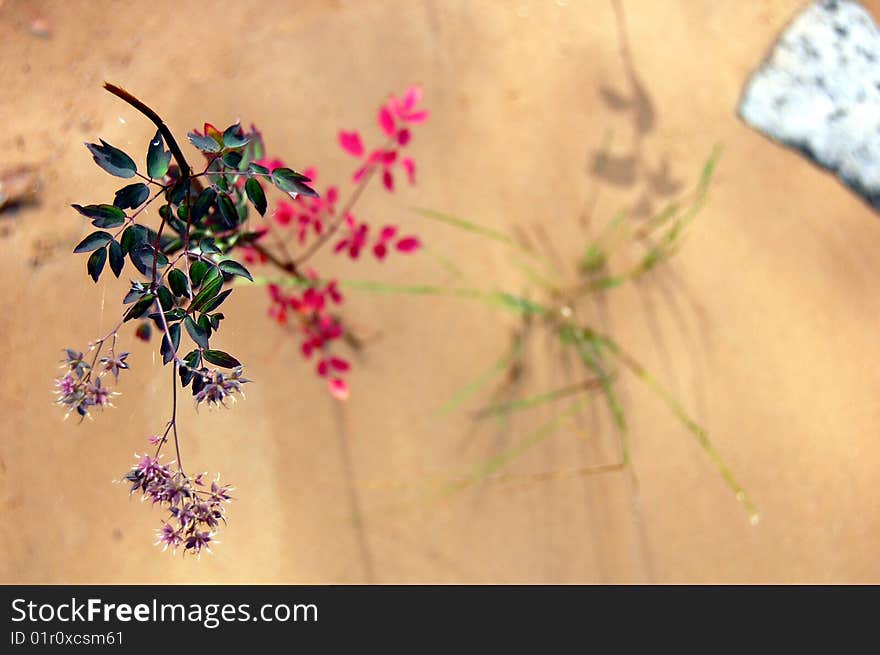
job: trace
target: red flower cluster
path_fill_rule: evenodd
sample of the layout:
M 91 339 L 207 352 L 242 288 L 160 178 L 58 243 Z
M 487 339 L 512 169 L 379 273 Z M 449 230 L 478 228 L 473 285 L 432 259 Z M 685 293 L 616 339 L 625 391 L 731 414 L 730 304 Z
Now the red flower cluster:
M 395 165 L 399 164 L 406 174 L 411 185 L 415 183 L 415 162 L 411 157 L 399 157 L 399 151 L 411 141 L 411 131 L 409 126 L 424 122 L 429 116 L 428 110 L 419 110 L 415 107 L 421 100 L 422 92 L 420 87 L 414 86 L 409 88 L 401 100 L 392 95 L 386 104 L 381 107 L 378 114 L 378 124 L 388 139 L 388 143 L 381 148 L 372 150 L 367 157 L 360 134 L 356 131 L 350 132 L 340 131 L 339 138 L 341 147 L 349 154 L 360 159 L 365 157 L 363 163 L 354 173 L 352 179 L 357 184 L 374 166 L 381 166 L 383 184 L 387 190 L 393 192 L 395 183 L 393 172 Z
M 356 260 L 365 249 L 380 261 L 384 261 L 392 250 L 404 254 L 414 253 L 422 246 L 417 236 L 401 235 L 398 226 L 388 224 L 378 228 L 357 219 L 352 212 L 353 200 L 357 198 L 356 192 L 342 210 L 337 209 L 341 195 L 337 186 L 328 186 L 320 198 L 292 195 L 292 199 L 279 201 L 270 214 L 273 221 L 280 228 L 296 231 L 288 238 L 282 235 L 281 240 L 287 243 L 295 238 L 299 246 L 308 246 L 323 238 L 339 237 L 333 245 L 333 253 L 344 253 Z M 324 284 L 314 272 L 310 272 L 308 280 L 309 287 L 300 293 L 287 293 L 277 285 L 269 285 L 270 302 L 269 317 L 284 326 L 295 316 L 302 335 L 301 354 L 307 359 L 317 358 L 316 374 L 327 381 L 330 392 L 335 398 L 346 399 L 350 392 L 343 377 L 350 369 L 350 362 L 329 353 L 332 342 L 344 337 L 344 328 L 338 317 L 330 313 L 331 308 L 344 302 L 334 279 Z M 384 188 L 393 193 L 395 186 L 394 174 L 397 168 L 403 169 L 411 185 L 415 183 L 416 164 L 411 157 L 402 156 L 401 152 L 412 140 L 412 126 L 424 122 L 428 117 L 428 111 L 417 107 L 421 99 L 421 88 L 411 86 L 401 98 L 393 96 L 379 109 L 377 120 L 380 128 L 387 138 L 386 144 L 367 153 L 359 132 L 339 131 L 339 143 L 345 152 L 361 160 L 351 179 L 355 184 L 366 185 L 373 170 L 381 173 Z M 255 248 L 243 247 L 243 257 L 249 264 L 266 263 L 266 257 Z M 256 163 L 271 169 L 285 165 L 280 160 L 265 158 Z M 309 168 L 302 173 L 313 182 L 319 174 L 315 168 Z M 257 240 L 266 236 L 264 230 Z
M 333 396 L 343 400 L 349 396 L 348 385 L 342 377 L 350 368 L 350 364 L 345 360 L 330 353 L 331 343 L 343 337 L 343 328 L 338 318 L 330 313 L 331 306 L 342 304 L 343 298 L 334 280 L 321 288 L 318 281 L 312 276 L 312 280 L 316 286 L 312 286 L 300 293 L 285 293 L 278 285 L 272 284 L 268 288 L 272 302 L 269 312 L 271 317 L 280 324 L 287 325 L 292 314 L 297 321 L 302 338 L 300 349 L 304 359 L 311 359 L 313 355 L 317 355 L 316 373 L 319 377 L 327 379 L 329 390 Z

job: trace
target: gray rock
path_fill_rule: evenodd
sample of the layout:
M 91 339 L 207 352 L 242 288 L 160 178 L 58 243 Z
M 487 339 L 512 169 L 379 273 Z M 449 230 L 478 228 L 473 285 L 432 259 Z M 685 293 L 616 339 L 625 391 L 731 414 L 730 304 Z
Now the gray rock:
M 821 0 L 811 4 L 788 26 L 768 57 L 747 83 L 739 108 L 739 115 L 747 123 L 767 136 L 798 149 L 838 176 L 876 208 L 880 209 L 880 33 L 866 10 L 853 0 Z

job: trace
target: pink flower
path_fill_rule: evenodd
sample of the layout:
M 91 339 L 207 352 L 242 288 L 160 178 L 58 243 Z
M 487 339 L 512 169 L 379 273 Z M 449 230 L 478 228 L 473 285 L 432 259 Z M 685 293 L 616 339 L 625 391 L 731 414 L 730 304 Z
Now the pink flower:
M 417 110 L 416 105 L 421 101 L 422 95 L 422 90 L 420 86 L 415 85 L 408 88 L 402 100 L 392 95 L 389 99 L 387 106 L 394 116 L 406 123 L 416 124 L 426 121 L 430 113 L 426 110 Z
M 357 259 L 361 251 L 366 244 L 368 236 L 369 228 L 368 224 L 364 222 L 358 223 L 350 213 L 345 218 L 345 223 L 348 229 L 348 235 L 339 241 L 334 248 L 335 254 L 346 250 L 352 259 Z
M 325 378 L 331 369 L 339 372 L 345 372 L 350 369 L 350 365 L 346 360 L 335 357 L 330 357 L 319 360 L 316 370 L 318 375 Z
M 394 167 L 399 164 L 404 170 L 411 185 L 415 183 L 415 162 L 410 158 L 398 158 L 398 150 L 408 145 L 413 137 L 409 126 L 424 122 L 429 117 L 429 111 L 417 108 L 422 96 L 421 87 L 413 86 L 407 89 L 402 99 L 392 95 L 386 103 L 380 107 L 377 118 L 380 129 L 393 143 L 395 147 L 374 149 L 365 157 L 366 151 L 359 133 L 340 131 L 339 136 L 340 144 L 347 153 L 358 158 L 364 158 L 363 162 L 352 176 L 353 182 L 360 183 L 369 170 L 380 165 L 383 185 L 390 193 L 395 189 Z
M 387 254 L 387 243 L 397 234 L 397 228 L 393 226 L 385 226 L 381 231 L 378 239 L 373 248 L 373 253 L 380 261 L 384 259 Z

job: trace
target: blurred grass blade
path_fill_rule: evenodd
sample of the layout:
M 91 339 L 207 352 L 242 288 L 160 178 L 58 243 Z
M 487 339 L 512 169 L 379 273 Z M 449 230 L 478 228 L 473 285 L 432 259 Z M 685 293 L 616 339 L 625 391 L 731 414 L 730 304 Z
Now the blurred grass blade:
M 541 315 L 547 314 L 550 310 L 528 299 L 505 292 L 456 287 L 445 287 L 423 284 L 399 285 L 376 281 L 350 280 L 342 280 L 338 284 L 344 288 L 383 294 L 431 295 L 472 299 L 522 315 L 534 314 Z M 272 278 L 256 276 L 252 284 L 254 286 L 265 286 L 271 284 L 282 286 L 308 287 L 326 284 L 326 280 L 304 280 L 292 277 Z
M 481 372 L 479 376 L 461 388 L 445 403 L 441 406 L 437 413 L 442 416 L 447 415 L 457 409 L 460 405 L 510 366 L 522 351 L 523 341 L 522 337 L 516 336 L 510 349 L 488 368 Z
M 520 248 L 524 248 L 508 234 L 483 226 L 472 221 L 433 210 L 414 207 L 410 210 L 421 216 L 477 234 L 487 237 L 501 243 Z
M 596 379 L 590 379 L 537 395 L 529 397 L 491 405 L 480 410 L 474 415 L 477 420 L 493 416 L 507 416 L 513 412 L 535 407 L 600 387 L 600 381 Z
M 446 224 L 493 240 L 513 248 L 540 262 L 550 270 L 555 271 L 553 263 L 531 249 L 507 233 L 483 225 L 475 222 L 445 213 L 425 208 L 411 207 L 412 211 L 420 216 Z
M 742 504 L 749 516 L 750 523 L 754 526 L 758 523 L 760 516 L 757 508 L 722 457 L 710 439 L 707 433 L 684 409 L 671 393 L 654 378 L 645 368 L 609 338 L 603 336 L 603 340 L 618 359 L 653 391 L 694 437 L 698 444 L 704 451 L 716 467 L 728 486 L 734 493 L 737 500 Z
M 441 267 L 445 269 L 452 277 L 460 278 L 464 276 L 463 272 L 457 267 L 455 263 L 446 256 L 442 255 L 433 248 L 427 246 L 423 246 L 422 249 L 439 263 Z
M 473 473 L 462 479 L 452 483 L 446 488 L 445 493 L 452 493 L 463 489 L 490 476 L 511 462 L 542 442 L 557 431 L 565 420 L 571 418 L 585 405 L 590 397 L 586 397 L 576 402 L 567 410 L 557 415 L 528 435 L 512 448 L 493 457 L 479 465 Z

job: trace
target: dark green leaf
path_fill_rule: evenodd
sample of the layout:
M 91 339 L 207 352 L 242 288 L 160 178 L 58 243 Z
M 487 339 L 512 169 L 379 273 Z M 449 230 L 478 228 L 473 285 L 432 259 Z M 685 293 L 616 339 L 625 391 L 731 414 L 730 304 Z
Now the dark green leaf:
M 178 297 L 189 297 L 190 293 L 189 283 L 185 274 L 179 269 L 176 268 L 168 273 L 168 280 L 170 288 L 174 295 Z
M 192 379 L 192 392 L 193 396 L 197 395 L 204 387 L 206 382 L 205 378 L 196 370 Z
M 147 155 L 147 167 L 148 175 L 154 179 L 162 179 L 167 173 L 172 155 L 170 151 L 164 151 L 164 144 L 161 132 L 157 130 L 156 134 L 150 143 Z
M 216 266 L 212 265 L 205 276 L 202 281 L 202 287 L 207 285 L 217 278 L 223 279 L 221 271 Z
M 217 276 L 206 282 L 200 291 L 193 300 L 189 307 L 190 313 L 200 310 L 205 304 L 216 296 L 222 286 L 223 282 L 222 276 Z
M 174 300 L 172 295 L 168 288 L 163 285 L 158 288 L 157 292 L 161 308 L 165 312 L 170 311 L 174 306 Z
M 148 293 L 148 290 L 144 283 L 135 281 L 137 282 L 132 282 L 132 286 L 123 301 L 123 304 L 128 304 L 141 298 Z
M 217 366 L 225 368 L 233 368 L 241 365 L 239 361 L 227 353 L 217 350 L 203 350 L 203 356 L 205 360 Z
M 238 169 L 240 164 L 242 160 L 242 154 L 239 152 L 232 151 L 225 153 L 222 157 L 223 162 L 228 166 L 233 169 Z
M 210 266 L 204 261 L 199 260 L 192 263 L 189 273 L 193 289 L 198 288 L 202 282 Z
M 192 380 L 194 375 L 194 371 L 190 368 L 186 366 L 178 366 L 178 372 L 181 382 L 181 386 L 184 388 L 188 386 Z
M 166 198 L 168 202 L 174 205 L 179 205 L 183 203 L 191 187 L 190 180 L 180 180 L 170 187 L 166 192 Z
M 210 315 L 210 323 L 212 327 L 215 331 L 218 329 L 220 322 L 224 317 L 224 313 L 218 313 Z
M 180 329 L 180 323 L 169 326 L 168 330 L 168 334 L 163 336 L 160 352 L 163 356 L 163 363 L 166 364 L 172 360 L 179 346 L 181 330 Z M 168 336 L 170 335 L 171 339 L 171 343 L 169 346 Z
M 135 183 L 126 186 L 115 192 L 114 206 L 120 209 L 124 209 L 129 208 L 134 209 L 145 203 L 149 196 L 149 188 L 143 183 Z
M 96 283 L 97 283 L 106 261 L 107 257 L 107 252 L 106 248 L 101 248 L 94 251 L 88 259 L 87 266 L 88 273 Z
M 123 231 L 120 243 L 124 254 L 131 253 L 139 247 L 147 244 L 148 240 L 148 231 L 144 226 L 138 225 L 133 225 L 128 227 Z
M 163 329 L 162 316 L 164 314 L 165 319 L 168 324 L 181 320 L 186 317 L 186 312 L 182 309 L 176 306 L 174 309 L 161 313 L 157 312 L 153 312 L 148 315 L 147 318 L 152 319 L 155 323 L 158 329 Z
M 106 228 L 113 228 L 124 224 L 126 217 L 124 212 L 120 209 L 112 205 L 105 204 L 82 206 L 75 204 L 71 206 L 81 214 L 93 220 L 92 223 L 95 227 Z
M 203 313 L 199 318 L 197 322 L 198 326 L 208 335 L 209 339 L 212 333 L 212 328 L 211 323 L 207 315 Z M 211 303 L 215 302 L 217 299 L 216 297 Z
M 232 289 L 227 289 L 205 304 L 201 309 L 202 312 L 207 313 L 213 311 L 219 307 L 232 292 Z
M 200 326 L 188 315 L 184 320 L 184 325 L 188 333 L 194 342 L 202 348 L 209 348 L 208 335 L 204 329 Z
M 164 235 L 163 236 L 163 251 L 167 254 L 173 254 L 179 250 L 181 250 L 183 246 L 183 240 L 180 238 L 173 238 L 165 242 Z
M 276 187 L 285 192 L 289 193 L 293 193 L 309 197 L 319 197 L 319 194 L 305 183 L 311 179 L 289 168 L 275 168 L 272 172 L 272 180 Z
M 201 363 L 201 353 L 198 349 L 194 349 L 187 354 L 183 359 L 187 363 L 189 367 L 195 369 L 199 367 Z
M 142 298 L 129 309 L 124 316 L 124 321 L 126 321 L 138 318 L 147 312 L 153 304 L 155 298 L 152 294 L 148 294 Z
M 255 179 L 252 178 L 247 180 L 245 187 L 247 195 L 250 200 L 260 215 L 264 217 L 267 207 L 267 200 L 263 189 L 260 183 Z
M 201 365 L 201 353 L 198 349 L 194 349 L 183 358 L 187 365 L 179 367 L 179 373 L 182 385 L 185 387 L 189 384 L 195 374 L 195 370 Z
M 228 193 L 231 189 L 231 185 L 234 181 L 229 178 L 232 178 L 224 173 L 225 168 L 221 159 L 217 158 L 212 160 L 208 168 L 208 178 L 212 184 L 222 191 Z
M 212 187 L 208 187 L 201 192 L 195 202 L 192 208 L 192 222 L 197 223 L 207 214 L 216 199 L 216 192 Z
M 150 275 L 153 269 L 154 261 L 157 270 L 164 268 L 168 263 L 167 257 L 160 252 L 158 254 L 152 245 L 146 245 L 138 248 L 131 253 L 133 262 L 141 273 L 145 275 Z
M 206 254 L 220 253 L 221 251 L 219 247 L 217 247 L 215 240 L 209 237 L 201 240 L 199 245 L 202 252 Z
M 111 269 L 116 277 L 119 277 L 124 266 L 124 255 L 121 246 L 117 241 L 114 240 L 109 243 L 109 262 Z
M 232 229 L 239 223 L 239 216 L 234 204 L 228 195 L 222 192 L 218 197 L 217 203 L 220 215 L 222 219 L 223 225 L 226 229 Z
M 92 155 L 94 160 L 99 166 L 112 175 L 123 178 L 131 178 L 136 174 L 137 170 L 135 162 L 125 153 L 100 139 L 102 145 L 85 143 L 85 145 Z
M 252 162 L 248 164 L 248 168 L 253 172 L 260 173 L 266 175 L 270 174 L 270 170 L 266 167 Z
M 191 131 L 188 135 L 190 142 L 198 149 L 203 152 L 210 153 L 215 153 L 220 152 L 221 148 L 220 144 L 212 138 L 208 136 L 203 136 Z
M 109 233 L 101 231 L 97 231 L 90 234 L 77 245 L 73 252 L 78 253 L 89 252 L 95 250 L 104 246 L 112 240 L 112 236 Z
M 237 148 L 245 146 L 250 141 L 249 137 L 245 136 L 242 132 L 240 124 L 234 124 L 226 129 L 223 134 L 223 143 L 226 148 Z
M 237 275 L 245 278 L 252 281 L 254 280 L 248 270 L 241 264 L 233 260 L 225 260 L 219 263 L 219 268 L 225 273 L 232 275 Z

